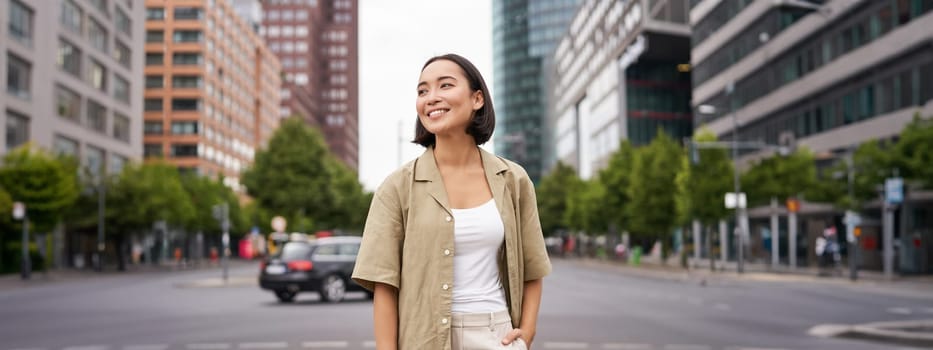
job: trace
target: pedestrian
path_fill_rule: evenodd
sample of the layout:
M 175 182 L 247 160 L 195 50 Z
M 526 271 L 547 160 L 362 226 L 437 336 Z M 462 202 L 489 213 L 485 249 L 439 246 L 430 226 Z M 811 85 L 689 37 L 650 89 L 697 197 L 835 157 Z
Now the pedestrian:
M 524 169 L 515 163 L 496 156 L 478 147 L 490 139 L 495 125 L 495 116 L 489 91 L 480 73 L 472 63 L 459 55 L 449 54 L 430 58 L 423 66 L 417 86 L 415 142 L 427 148 L 422 155 L 389 175 L 373 196 L 352 279 L 374 293 L 374 325 L 376 345 L 378 350 L 417 349 L 529 349 L 536 334 L 537 316 L 542 294 L 542 279 L 551 269 L 539 221 L 533 184 Z

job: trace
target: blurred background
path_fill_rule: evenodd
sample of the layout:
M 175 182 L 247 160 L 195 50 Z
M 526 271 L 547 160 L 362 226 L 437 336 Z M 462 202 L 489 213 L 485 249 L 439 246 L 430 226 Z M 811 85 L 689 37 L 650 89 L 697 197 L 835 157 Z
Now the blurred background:
M 432 56 L 456 52 L 475 62 L 492 90 L 497 117 L 496 134 L 485 148 L 522 165 L 535 182 L 541 222 L 555 270 L 547 279 L 535 349 L 871 349 L 933 346 L 933 33 L 933 0 L 406 0 L 0 0 L 0 75 L 6 83 L 0 102 L 5 133 L 0 149 L 0 257 L 0 349 L 230 349 L 373 348 L 370 297 L 347 278 L 356 256 L 360 236 L 373 193 L 388 174 L 424 151 L 413 139 L 415 88 L 422 64 Z

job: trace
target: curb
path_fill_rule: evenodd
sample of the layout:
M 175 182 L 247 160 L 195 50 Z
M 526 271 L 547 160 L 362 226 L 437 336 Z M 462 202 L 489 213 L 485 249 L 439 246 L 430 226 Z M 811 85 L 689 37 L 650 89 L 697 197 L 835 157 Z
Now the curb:
M 174 285 L 177 288 L 183 289 L 206 288 L 246 287 L 253 287 L 258 286 L 258 280 L 256 276 L 231 276 L 226 281 L 221 278 L 211 278 L 188 282 L 178 283 Z
M 912 346 L 933 347 L 933 320 L 926 320 L 895 321 L 883 322 L 878 322 L 855 325 L 844 325 L 830 324 L 818 325 L 811 328 L 808 333 L 814 336 L 864 339 Z M 914 328 L 925 330 L 930 329 L 927 331 L 912 332 L 903 330 Z

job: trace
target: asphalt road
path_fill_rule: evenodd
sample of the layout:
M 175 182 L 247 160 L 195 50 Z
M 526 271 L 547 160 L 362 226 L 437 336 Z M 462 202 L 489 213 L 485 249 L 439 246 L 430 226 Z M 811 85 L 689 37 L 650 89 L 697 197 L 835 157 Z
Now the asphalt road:
M 812 282 L 777 282 L 719 279 L 702 282 L 695 278 L 663 278 L 630 274 L 623 269 L 555 259 L 553 275 L 547 277 L 535 349 L 729 350 L 774 349 L 903 349 L 907 347 L 867 341 L 816 337 L 807 332 L 818 324 L 849 324 L 878 321 L 933 318 L 933 298 L 877 292 L 878 290 Z M 309 349 L 372 349 L 371 303 L 360 292 L 341 304 L 320 303 L 315 294 L 300 294 L 295 304 L 279 304 L 272 294 L 259 290 L 254 280 L 258 267 L 252 264 L 240 264 L 231 271 L 231 283 L 221 286 L 219 269 L 210 270 L 116 274 L 0 289 L 0 349 L 132 350 Z

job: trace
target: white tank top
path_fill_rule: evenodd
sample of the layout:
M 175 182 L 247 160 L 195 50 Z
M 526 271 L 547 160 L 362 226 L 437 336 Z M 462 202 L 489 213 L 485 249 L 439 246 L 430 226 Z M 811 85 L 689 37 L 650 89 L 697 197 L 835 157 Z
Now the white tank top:
M 452 312 L 461 313 L 474 313 L 497 312 L 507 309 L 503 288 L 499 278 L 499 271 L 497 261 L 497 254 L 504 241 L 504 225 L 496 206 L 495 201 L 491 199 L 481 206 L 468 209 L 452 209 L 454 220 L 454 239 L 455 247 L 453 264 L 454 268 L 452 294 Z

